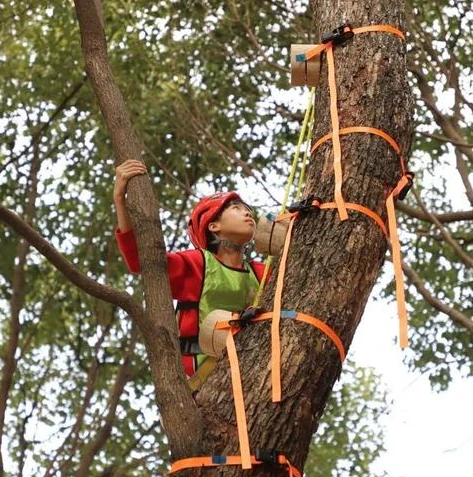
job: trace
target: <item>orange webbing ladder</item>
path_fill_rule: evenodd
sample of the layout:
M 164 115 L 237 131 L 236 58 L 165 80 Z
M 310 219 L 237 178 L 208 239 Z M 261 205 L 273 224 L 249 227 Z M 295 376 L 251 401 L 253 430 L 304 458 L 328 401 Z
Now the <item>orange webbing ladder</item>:
M 312 154 L 324 142 L 332 140 L 334 155 L 334 169 L 335 181 L 334 202 L 323 203 L 314 198 L 305 199 L 310 207 L 316 207 L 322 210 L 336 208 L 342 221 L 348 218 L 347 208 L 367 215 L 379 225 L 383 233 L 391 238 L 400 324 L 400 343 L 402 347 L 407 346 L 407 316 L 405 308 L 404 289 L 400 255 L 400 250 L 394 208 L 394 198 L 406 192 L 412 183 L 413 174 L 406 171 L 404 158 L 396 141 L 383 131 L 375 128 L 360 126 L 340 129 L 339 125 L 333 48 L 338 45 L 337 35 L 348 40 L 356 34 L 368 32 L 386 32 L 394 34 L 404 40 L 404 35 L 400 30 L 388 25 L 374 25 L 353 29 L 346 25 L 333 31 L 323 44 L 315 47 L 298 56 L 298 61 L 306 61 L 325 52 L 327 56 L 328 66 L 332 131 L 318 140 L 312 148 Z M 401 170 L 401 179 L 386 200 L 388 219 L 388 229 L 378 214 L 363 205 L 345 202 L 342 192 L 342 173 L 340 135 L 354 133 L 368 133 L 378 135 L 391 145 L 400 158 Z M 274 451 L 268 453 L 256 451 L 256 455 L 251 455 L 248 432 L 242 383 L 234 338 L 239 329 L 237 319 L 216 324 L 216 329 L 229 329 L 226 343 L 231 371 L 231 377 L 240 449 L 240 456 L 217 456 L 195 457 L 180 460 L 173 463 L 170 474 L 186 469 L 200 467 L 212 467 L 226 465 L 241 465 L 243 469 L 251 469 L 253 465 L 268 463 L 286 466 L 289 476 L 301 477 L 301 472 L 293 466 L 285 456 Z M 281 318 L 291 318 L 308 324 L 318 329 L 330 339 L 338 352 L 341 362 L 345 360 L 346 352 L 342 340 L 332 328 L 321 320 L 303 313 L 282 309 L 282 292 L 287 259 L 294 223 L 299 214 L 297 210 L 281 215 L 276 220 L 290 217 L 289 226 L 278 271 L 273 311 L 260 314 L 250 321 L 255 322 L 271 319 L 271 341 L 272 393 L 273 402 L 281 402 L 280 355 L 280 345 L 279 326 Z

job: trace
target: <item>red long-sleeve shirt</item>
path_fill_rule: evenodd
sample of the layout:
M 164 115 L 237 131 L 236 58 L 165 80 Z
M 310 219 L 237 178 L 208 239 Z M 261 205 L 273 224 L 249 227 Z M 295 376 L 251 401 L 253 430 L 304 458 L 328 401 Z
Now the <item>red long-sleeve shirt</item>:
M 197 303 L 200 298 L 204 281 L 204 258 L 201 250 L 187 250 L 185 251 L 167 253 L 167 266 L 172 296 L 176 300 L 181 303 Z M 122 232 L 118 229 L 116 233 L 116 239 L 121 253 L 130 272 L 136 274 L 140 273 L 140 265 L 135 235 L 133 230 Z M 179 313 L 179 333 L 182 338 L 198 337 L 199 327 L 198 307 L 182 307 Z M 195 366 L 193 355 L 183 355 L 183 362 L 187 375 L 193 375 Z M 260 282 L 264 271 L 264 264 L 257 261 L 248 262 Z

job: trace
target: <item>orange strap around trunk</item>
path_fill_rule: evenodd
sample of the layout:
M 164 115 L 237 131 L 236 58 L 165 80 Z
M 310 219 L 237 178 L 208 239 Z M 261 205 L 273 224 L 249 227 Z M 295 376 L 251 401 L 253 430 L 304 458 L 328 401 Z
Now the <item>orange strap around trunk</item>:
M 204 467 L 218 467 L 224 465 L 238 465 L 242 464 L 242 460 L 240 456 L 216 456 L 212 457 L 208 456 L 206 457 L 194 457 L 182 459 L 173 463 L 171 469 L 168 474 L 171 474 L 186 469 Z M 301 472 L 291 464 L 289 460 L 283 455 L 279 455 L 277 458 L 277 464 L 286 466 L 287 468 L 289 477 L 302 477 Z M 251 464 L 256 465 L 264 464 L 262 461 L 257 460 L 255 456 L 251 456 Z
M 350 202 L 346 202 L 345 205 L 347 209 L 351 210 L 355 210 L 366 215 L 375 221 L 379 226 L 386 237 L 389 237 L 388 231 L 385 224 L 379 215 L 370 209 L 362 205 Z M 315 199 L 312 203 L 313 206 L 322 209 L 327 209 L 338 208 L 335 202 L 322 203 Z M 284 220 L 298 215 L 298 212 L 289 212 L 284 214 L 279 215 L 275 220 L 276 222 Z
M 220 330 L 229 329 L 229 331 L 226 342 L 231 371 L 232 385 L 240 448 L 242 469 L 247 469 L 251 468 L 252 463 L 249 447 L 249 440 L 246 419 L 245 405 L 238 358 L 234 341 L 233 334 L 238 332 L 238 328 L 233 326 L 227 321 L 216 322 L 215 329 Z M 291 318 L 311 325 L 318 329 L 331 339 L 338 351 L 342 363 L 347 355 L 343 344 L 340 338 L 334 330 L 328 325 L 319 319 L 306 314 L 293 311 L 284 310 L 280 310 L 278 318 Z M 278 325 L 276 334 L 278 338 L 277 342 L 279 346 L 279 320 L 276 319 L 276 311 L 262 313 L 252 320 L 251 323 L 272 319 L 273 324 L 277 320 Z M 275 362 L 280 363 L 279 359 L 275 360 L 272 355 L 271 363 L 273 372 L 275 368 Z M 280 358 L 280 349 L 276 348 L 276 357 Z M 281 400 L 279 395 L 279 401 L 274 401 L 274 386 L 273 389 L 273 402 L 278 402 Z
M 339 353 L 340 361 L 343 362 L 346 357 L 346 352 L 343 344 L 340 338 L 334 330 L 328 325 L 319 319 L 303 313 L 286 310 L 281 310 L 281 317 L 284 318 L 294 319 L 298 321 L 304 322 L 318 329 L 330 338 L 337 349 Z M 271 319 L 274 321 L 275 315 L 275 311 L 262 313 L 252 320 L 252 322 L 256 322 Z
M 247 426 L 245 407 L 239 364 L 233 336 L 233 329 L 227 335 L 226 345 L 230 364 L 232 386 L 235 408 L 238 434 L 241 457 L 241 464 L 243 469 L 251 469 L 252 465 Z
M 367 133 L 376 135 L 384 139 L 393 149 L 400 157 L 400 162 L 402 176 L 406 174 L 405 164 L 405 160 L 401 153 L 401 149 L 397 143 L 392 137 L 382 130 L 376 128 L 370 127 L 360 126 L 351 127 L 343 128 L 339 130 L 339 135 L 343 135 L 355 133 Z M 332 138 L 333 133 L 331 132 L 321 137 L 312 147 L 311 151 L 312 155 L 320 145 Z
M 405 301 L 404 280 L 401 262 L 401 258 L 400 245 L 397 232 L 397 228 L 394 204 L 394 199 L 408 183 L 406 175 L 405 160 L 401 153 L 401 149 L 397 143 L 393 138 L 383 131 L 375 128 L 361 126 L 345 128 L 339 131 L 340 134 L 363 133 L 368 133 L 377 135 L 384 139 L 393 149 L 399 156 L 402 176 L 396 187 L 388 197 L 386 201 L 386 205 L 388 216 L 388 221 L 389 233 L 391 240 L 396 290 L 398 313 L 400 330 L 399 332 L 401 349 L 408 346 L 407 332 L 407 314 Z M 333 133 L 328 133 L 317 141 L 312 148 L 312 153 L 322 144 L 333 137 Z

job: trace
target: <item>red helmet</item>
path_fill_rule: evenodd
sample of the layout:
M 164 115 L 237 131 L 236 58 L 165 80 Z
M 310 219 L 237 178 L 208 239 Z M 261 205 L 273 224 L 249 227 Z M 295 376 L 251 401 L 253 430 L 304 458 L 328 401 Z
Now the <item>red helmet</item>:
M 227 203 L 233 200 L 235 200 L 243 202 L 240 196 L 235 192 L 221 192 L 202 198 L 194 208 L 191 214 L 188 224 L 188 234 L 193 245 L 197 248 L 207 249 L 208 245 L 207 240 L 207 232 L 209 223 L 219 214 Z

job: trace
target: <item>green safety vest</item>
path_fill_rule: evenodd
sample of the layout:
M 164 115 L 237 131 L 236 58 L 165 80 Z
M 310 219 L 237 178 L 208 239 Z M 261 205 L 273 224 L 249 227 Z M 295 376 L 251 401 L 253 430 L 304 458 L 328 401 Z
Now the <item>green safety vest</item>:
M 258 280 L 250 265 L 244 261 L 244 269 L 238 269 L 232 268 L 223 264 L 210 252 L 206 250 L 202 250 L 204 258 L 204 276 L 203 287 L 199 303 L 199 326 L 211 311 L 218 309 L 229 311 L 241 311 L 252 304 L 259 286 Z M 197 361 L 199 365 L 207 355 L 202 354 L 197 356 Z

